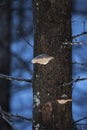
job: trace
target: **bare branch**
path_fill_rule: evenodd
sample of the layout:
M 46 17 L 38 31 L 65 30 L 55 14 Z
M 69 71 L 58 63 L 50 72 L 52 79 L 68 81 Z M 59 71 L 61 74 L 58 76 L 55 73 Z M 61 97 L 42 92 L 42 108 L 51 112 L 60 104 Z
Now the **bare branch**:
M 26 40 L 24 36 L 22 36 L 26 43 L 32 47 L 33 49 L 34 46 L 30 44 L 30 42 Z
M 9 117 L 5 115 L 3 111 L 0 112 L 0 117 L 10 125 L 13 129 L 13 130 L 17 130 L 13 125 L 11 119 Z
M 72 85 L 73 83 L 83 81 L 87 80 L 87 78 L 83 77 L 85 78 L 79 78 L 78 76 L 78 78 L 71 81 L 67 83 L 63 83 L 63 84 L 59 86 L 64 86 L 62 87 Z
M 68 45 L 70 45 L 70 47 L 73 45 L 77 45 L 86 44 L 87 46 L 87 42 L 83 42 L 77 41 L 73 42 L 68 41 L 64 42 L 63 43 L 64 47 Z
M 77 120 L 72 123 L 75 123 L 76 125 L 76 123 L 81 121 L 87 119 L 87 117 L 83 117 L 83 118 Z
M 26 39 L 21 32 L 19 32 L 22 37 L 27 44 L 30 45 L 33 49 L 34 46 L 28 41 Z
M 0 78 L 2 79 L 13 80 L 25 82 L 32 83 L 32 79 L 26 79 L 17 77 L 7 76 L 9 75 L 0 74 Z M 87 80 L 87 78 L 79 78 L 78 76 L 78 78 L 71 81 L 67 83 L 60 84 L 59 86 L 64 86 L 62 87 L 72 85 L 73 83 L 82 81 Z
M 0 78 L 2 79 L 13 80 L 19 81 L 32 83 L 32 79 L 26 79 L 17 77 L 7 76 L 9 75 L 0 74 Z
M 8 123 L 13 129 L 14 130 L 18 130 L 13 126 L 12 121 L 13 118 L 17 118 L 28 121 L 33 121 L 32 118 L 27 118 L 23 116 L 17 115 L 12 114 L 4 111 L 2 109 L 0 105 L 0 117 Z
M 33 121 L 32 118 L 28 118 L 23 116 L 21 116 L 17 114 L 15 114 L 17 115 L 13 114 L 3 111 L 1 112 L 4 114 L 4 115 L 9 117 L 12 118 L 12 117 L 17 118 L 28 121 Z
M 86 67 L 87 67 L 87 63 L 80 63 L 76 61 L 72 62 L 72 64 L 75 64 L 80 65 Z
M 87 33 L 87 32 L 83 32 L 83 33 L 75 35 L 76 36 L 72 36 L 72 39 L 74 39 L 83 35 L 86 35 Z

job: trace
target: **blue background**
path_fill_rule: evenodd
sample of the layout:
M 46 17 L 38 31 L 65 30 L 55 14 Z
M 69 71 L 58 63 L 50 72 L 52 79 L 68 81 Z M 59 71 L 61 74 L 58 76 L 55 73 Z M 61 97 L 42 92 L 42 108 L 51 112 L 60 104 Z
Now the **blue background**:
M 33 13 L 32 0 L 23 0 L 22 2 L 18 0 L 13 0 L 12 3 L 12 8 L 11 35 L 11 51 L 12 55 L 11 60 L 11 70 L 10 75 L 18 77 L 27 78 L 32 78 L 33 72 L 33 65 L 31 64 L 31 60 L 33 57 L 33 47 L 29 46 L 25 40 L 25 39 L 32 45 L 34 45 L 33 26 Z M 11 84 L 11 97 L 10 104 L 11 112 L 13 113 L 17 113 L 20 115 L 25 116 L 29 118 L 32 118 L 33 100 L 33 95 L 32 84 L 21 82 L 12 81 Z M 72 103 L 72 111 L 73 119 L 76 120 L 87 116 L 87 81 L 80 81 L 82 82 L 75 83 L 73 84 L 72 93 L 73 102 Z M 73 0 L 72 22 L 72 35 L 76 35 L 81 33 L 85 31 L 87 31 L 87 1 L 85 0 Z M 80 63 L 87 63 L 87 45 L 85 44 L 77 44 L 72 46 L 72 62 L 76 61 Z M 82 65 L 73 64 L 72 67 L 72 78 L 85 77 L 87 77 L 87 67 L 81 66 Z M 18 129 L 19 130 L 31 130 L 32 128 L 32 123 L 30 122 L 31 123 L 24 121 L 15 121 L 14 124 Z M 79 41 L 82 42 L 87 42 L 87 35 L 83 35 L 73 40 L 73 42 Z M 78 125 L 78 130 L 87 130 L 87 125 Z M 83 120 L 79 122 L 78 123 L 82 124 L 87 123 L 87 120 Z

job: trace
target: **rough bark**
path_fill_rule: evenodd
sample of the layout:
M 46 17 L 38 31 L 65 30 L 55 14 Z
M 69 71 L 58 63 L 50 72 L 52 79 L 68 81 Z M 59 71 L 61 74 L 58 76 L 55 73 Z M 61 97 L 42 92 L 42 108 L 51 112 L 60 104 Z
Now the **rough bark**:
M 34 109 L 33 113 L 34 119 L 33 129 L 37 128 L 38 127 L 42 130 L 68 130 L 72 129 L 72 117 L 71 115 L 72 111 L 71 106 L 71 102 L 65 103 L 67 104 L 62 105 L 57 102 L 57 99 L 60 99 L 61 95 L 66 94 L 70 99 L 71 97 L 71 86 L 62 86 L 62 84 L 71 81 L 71 75 L 72 77 L 71 68 L 71 47 L 69 46 L 65 46 L 67 47 L 62 46 L 63 42 L 67 41 L 71 41 L 71 1 L 69 0 L 41 0 L 34 0 L 33 4 L 34 10 L 34 37 L 35 39 L 34 56 L 36 56 L 44 53 L 54 57 L 54 60 L 53 60 L 46 65 L 42 65 L 36 64 L 34 68 L 34 85 L 33 83 L 34 91 L 34 98 L 38 98 L 40 101 L 40 105 L 36 107 L 36 100 L 34 100 Z
M 4 1 L 0 2 L 0 73 L 3 74 L 9 75 L 10 67 L 10 56 L 8 52 L 10 48 L 10 0 L 6 1 Z M 10 82 L 4 79 L 0 79 L 0 104 L 3 109 L 3 110 L 8 111 L 9 111 L 9 106 L 10 90 Z M 4 120 L 0 119 L 0 129 L 3 130 L 10 130 L 10 126 L 8 126 L 8 125 Z

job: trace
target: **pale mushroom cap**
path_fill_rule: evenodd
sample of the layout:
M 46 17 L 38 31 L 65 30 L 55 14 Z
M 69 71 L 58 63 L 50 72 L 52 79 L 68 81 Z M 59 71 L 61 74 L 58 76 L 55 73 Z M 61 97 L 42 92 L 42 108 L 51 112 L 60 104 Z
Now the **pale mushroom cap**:
M 34 64 L 37 63 L 40 64 L 45 65 L 51 60 L 55 58 L 46 54 L 42 54 L 37 56 L 33 59 L 32 60 L 31 62 Z
M 58 100 L 56 101 L 60 104 L 64 104 L 68 102 L 71 102 L 73 100 L 71 99 L 66 99 L 64 100 Z

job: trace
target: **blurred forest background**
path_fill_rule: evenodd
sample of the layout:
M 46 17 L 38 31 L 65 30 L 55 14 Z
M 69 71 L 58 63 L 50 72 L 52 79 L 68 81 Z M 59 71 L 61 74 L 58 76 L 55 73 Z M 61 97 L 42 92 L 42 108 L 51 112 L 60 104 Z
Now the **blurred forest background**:
M 33 67 L 31 63 L 31 60 L 33 56 L 33 46 L 34 42 L 33 37 L 33 11 L 32 0 L 4 0 L 0 1 L 0 62 L 0 73 L 2 74 L 9 75 L 17 77 L 31 79 L 33 74 Z M 19 115 L 31 118 L 32 116 L 32 105 L 33 101 L 32 84 L 27 82 L 9 81 L 4 79 L 0 79 L 0 104 L 5 111 L 9 111 L 12 113 L 19 114 Z M 31 122 L 22 120 L 17 120 L 15 119 L 14 123 L 17 128 L 21 130 L 21 129 L 26 130 L 30 130 L 32 129 L 31 124 Z M 12 128 L 11 127 L 6 125 L 8 124 L 0 118 L 0 129 L 4 130 L 8 130 Z M 31 45 L 28 44 L 30 43 Z
M 73 79 L 79 78 L 83 78 L 87 77 L 87 32 L 87 1 L 85 0 L 73 0 L 73 4 L 72 17 L 72 36 L 79 35 L 77 34 L 82 34 L 82 35 L 74 38 L 73 41 L 78 43 L 74 45 L 72 47 L 72 63 L 75 63 L 73 64 L 72 65 L 72 75 Z M 77 83 L 75 83 L 73 84 L 72 95 L 73 100 L 72 105 L 72 112 L 74 121 L 77 120 L 79 120 L 77 123 L 78 124 L 77 127 L 78 130 L 87 130 L 87 86 L 87 81 L 85 80 Z M 78 119 L 81 119 L 83 118 L 85 119 L 81 120 Z M 82 33 L 86 32 L 83 35 Z
M 31 79 L 33 74 L 33 65 L 31 64 L 31 60 L 33 57 L 34 35 L 33 37 L 33 9 L 32 0 L 1 0 L 0 3 L 0 74 L 10 75 L 12 76 Z M 0 79 L 0 106 L 1 104 L 3 110 L 16 114 L 30 118 L 32 118 L 33 100 L 33 95 L 32 84 L 30 83 L 13 81 L 9 81 L 5 79 Z M 75 64 L 75 62 L 82 63 L 87 63 L 87 35 L 83 35 L 72 40 L 75 42 L 82 42 L 84 43 L 80 45 L 78 44 L 72 46 L 72 62 L 74 63 L 72 66 L 72 73 L 73 71 L 72 77 L 75 78 L 81 77 L 79 78 L 87 77 L 87 66 L 86 66 L 79 64 Z M 78 120 L 82 118 L 87 117 L 87 90 L 86 85 L 87 87 L 87 80 L 76 83 L 74 83 L 72 91 L 73 102 L 72 104 L 73 112 L 72 110 L 73 118 L 74 120 Z M 75 35 L 80 34 L 87 31 L 87 1 L 85 0 L 73 0 L 72 21 L 72 35 Z M 31 130 L 32 128 L 32 123 L 28 121 L 21 120 L 15 119 L 13 123 L 14 126 L 18 128 L 18 130 Z M 87 130 L 87 119 L 79 121 L 77 126 L 78 130 Z M 3 130 L 10 130 L 11 128 L 4 120 L 0 119 L 0 129 Z

